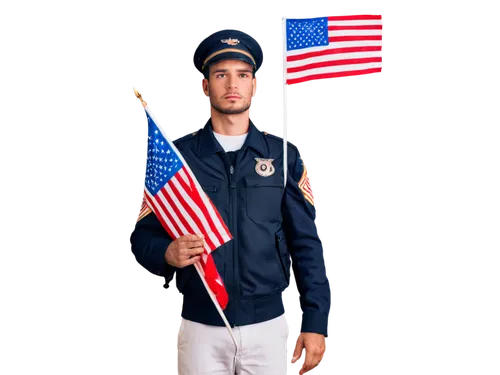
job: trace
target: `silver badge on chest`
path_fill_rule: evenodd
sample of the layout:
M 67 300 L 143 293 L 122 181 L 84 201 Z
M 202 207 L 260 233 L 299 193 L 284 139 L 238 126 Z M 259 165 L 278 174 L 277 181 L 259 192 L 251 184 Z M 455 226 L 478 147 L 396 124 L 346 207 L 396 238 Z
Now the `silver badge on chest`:
M 273 175 L 275 172 L 275 167 L 271 164 L 275 160 L 273 159 L 272 159 L 255 158 L 256 162 L 255 170 L 260 176 L 267 177 Z

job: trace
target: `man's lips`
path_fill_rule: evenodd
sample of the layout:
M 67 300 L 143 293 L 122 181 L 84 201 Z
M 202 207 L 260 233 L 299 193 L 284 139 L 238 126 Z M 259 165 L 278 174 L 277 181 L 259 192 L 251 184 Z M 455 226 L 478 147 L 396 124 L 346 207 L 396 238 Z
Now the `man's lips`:
M 232 95 L 228 95 L 223 98 L 227 99 L 241 99 L 241 97 L 237 95 L 231 94 Z

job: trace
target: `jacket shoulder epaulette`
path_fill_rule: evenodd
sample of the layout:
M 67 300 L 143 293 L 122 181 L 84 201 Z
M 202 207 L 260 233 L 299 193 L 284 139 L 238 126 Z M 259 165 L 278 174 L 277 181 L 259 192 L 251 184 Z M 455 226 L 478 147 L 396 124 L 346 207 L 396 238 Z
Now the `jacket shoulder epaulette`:
M 279 142 L 282 148 L 283 141 L 283 138 L 282 138 L 266 132 L 262 132 L 267 138 L 272 140 L 273 144 L 275 142 Z M 287 141 L 287 145 L 295 151 L 298 152 L 298 151 L 297 147 L 293 144 L 291 142 Z
M 191 133 L 190 133 L 182 137 L 177 139 L 173 142 L 176 147 L 178 147 L 183 144 L 190 140 L 196 139 L 195 138 L 199 131 Z

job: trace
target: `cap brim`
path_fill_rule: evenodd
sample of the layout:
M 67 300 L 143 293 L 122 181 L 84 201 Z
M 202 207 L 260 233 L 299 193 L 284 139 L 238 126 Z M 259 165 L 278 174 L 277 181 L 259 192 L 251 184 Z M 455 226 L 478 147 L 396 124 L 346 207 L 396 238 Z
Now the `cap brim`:
M 243 54 L 236 52 L 231 52 L 225 52 L 215 56 L 211 59 L 203 66 L 201 70 L 205 69 L 204 68 L 224 60 L 239 60 L 247 63 L 253 67 L 255 67 L 255 65 L 251 58 Z

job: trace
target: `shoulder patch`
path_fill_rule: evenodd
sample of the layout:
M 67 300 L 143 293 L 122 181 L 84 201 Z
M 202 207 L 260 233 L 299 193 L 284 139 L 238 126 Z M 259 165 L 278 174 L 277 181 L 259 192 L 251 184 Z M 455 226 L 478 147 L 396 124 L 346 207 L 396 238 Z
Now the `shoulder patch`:
M 152 213 L 152 211 L 147 204 L 146 197 L 145 195 L 144 195 L 141 208 L 140 211 L 137 221 L 137 222 L 139 221 L 151 213 Z
M 303 173 L 298 185 L 303 194 L 305 199 L 312 205 L 314 206 L 314 199 L 310 183 L 307 174 L 307 170 L 304 163 L 303 162 L 301 158 L 300 160 L 303 166 Z

